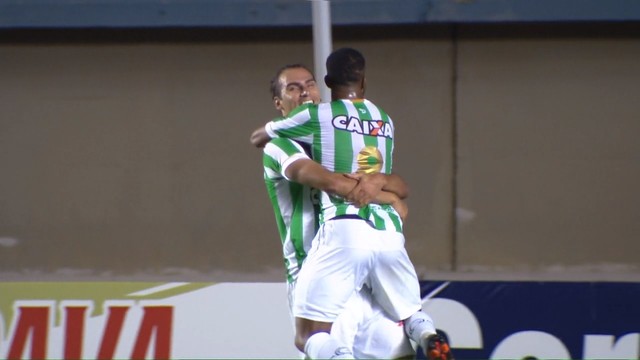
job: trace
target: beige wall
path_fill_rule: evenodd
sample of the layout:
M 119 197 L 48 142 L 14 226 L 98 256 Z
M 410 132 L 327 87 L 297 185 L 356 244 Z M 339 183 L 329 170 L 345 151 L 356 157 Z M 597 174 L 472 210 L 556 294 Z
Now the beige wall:
M 0 48 L 0 279 L 77 275 L 102 278 L 168 276 L 186 279 L 280 281 L 282 274 L 279 240 L 262 180 L 260 152 L 249 145 L 248 133 L 275 114 L 269 99 L 268 81 L 279 66 L 293 62 L 313 63 L 311 41 L 283 40 L 267 35 L 254 41 L 5 43 Z M 555 271 L 568 268 L 622 270 L 639 279 L 640 196 L 636 186 L 640 181 L 639 105 L 637 101 L 640 51 L 637 38 L 505 38 L 430 35 L 382 38 L 363 35 L 335 40 L 334 46 L 354 46 L 368 57 L 368 97 L 385 107 L 397 123 L 396 169 L 411 185 L 410 218 L 406 226 L 407 246 L 421 276 L 454 270 L 451 275 L 471 276 L 474 272 Z
M 462 268 L 502 267 L 506 269 L 579 266 L 608 267 L 626 264 L 638 268 L 640 246 L 640 192 L 637 187 L 640 182 L 640 105 L 638 101 L 640 76 L 638 39 L 545 39 L 511 40 L 477 39 L 460 42 L 459 87 L 458 86 L 459 151 L 458 166 L 459 206 L 470 219 L 460 221 L 458 243 L 459 263 Z

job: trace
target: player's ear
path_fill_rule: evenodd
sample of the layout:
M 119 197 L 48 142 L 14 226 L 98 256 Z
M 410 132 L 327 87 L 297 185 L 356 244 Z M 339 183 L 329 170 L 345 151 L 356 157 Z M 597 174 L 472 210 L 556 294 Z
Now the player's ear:
M 274 107 L 279 111 L 283 110 L 282 109 L 282 100 L 280 98 L 276 97 L 274 97 L 273 100 Z

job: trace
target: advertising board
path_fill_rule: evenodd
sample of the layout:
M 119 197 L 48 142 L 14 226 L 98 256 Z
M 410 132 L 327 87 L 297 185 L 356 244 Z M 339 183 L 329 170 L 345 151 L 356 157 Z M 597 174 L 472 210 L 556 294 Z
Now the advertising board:
M 82 282 L 31 282 L 9 283 L 0 283 L 0 359 L 143 359 L 193 359 L 300 358 L 293 344 L 293 332 L 286 299 L 285 283 L 210 283 Z M 521 359 L 525 358 L 584 359 L 640 359 L 640 283 L 538 282 L 426 281 L 421 284 L 424 298 L 423 307 L 433 318 L 437 326 L 449 339 L 457 359 Z

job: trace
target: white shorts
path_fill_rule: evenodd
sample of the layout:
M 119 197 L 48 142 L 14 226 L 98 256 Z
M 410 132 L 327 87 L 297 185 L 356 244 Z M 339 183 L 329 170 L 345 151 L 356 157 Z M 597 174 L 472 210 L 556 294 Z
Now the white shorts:
M 393 359 L 415 357 L 416 352 L 411 342 L 405 333 L 403 324 L 390 319 L 378 304 L 373 301 L 369 287 L 364 287 L 349 299 L 344 310 L 333 323 L 331 333 L 345 345 L 350 347 L 353 351 L 355 359 Z M 295 284 L 289 284 L 289 300 L 293 300 Z M 304 354 L 300 357 L 304 359 Z
M 349 299 L 355 291 L 359 291 L 365 283 L 370 286 L 373 297 L 382 307 L 393 321 L 403 320 L 422 308 L 419 284 L 415 270 L 404 247 L 404 235 L 394 231 L 381 231 L 374 228 L 366 221 L 355 219 L 338 219 L 325 222 L 320 228 L 298 277 L 292 309 L 294 316 L 322 322 L 334 322 L 343 311 Z

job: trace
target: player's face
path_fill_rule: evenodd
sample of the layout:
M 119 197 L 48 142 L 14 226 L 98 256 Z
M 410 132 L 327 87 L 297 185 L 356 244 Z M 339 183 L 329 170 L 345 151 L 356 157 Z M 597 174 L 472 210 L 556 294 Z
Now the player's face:
M 274 99 L 275 107 L 285 116 L 293 109 L 305 102 L 310 101 L 316 104 L 320 102 L 320 94 L 315 80 L 312 74 L 304 68 L 292 68 L 283 71 L 279 79 L 281 87 L 281 91 L 280 98 Z

